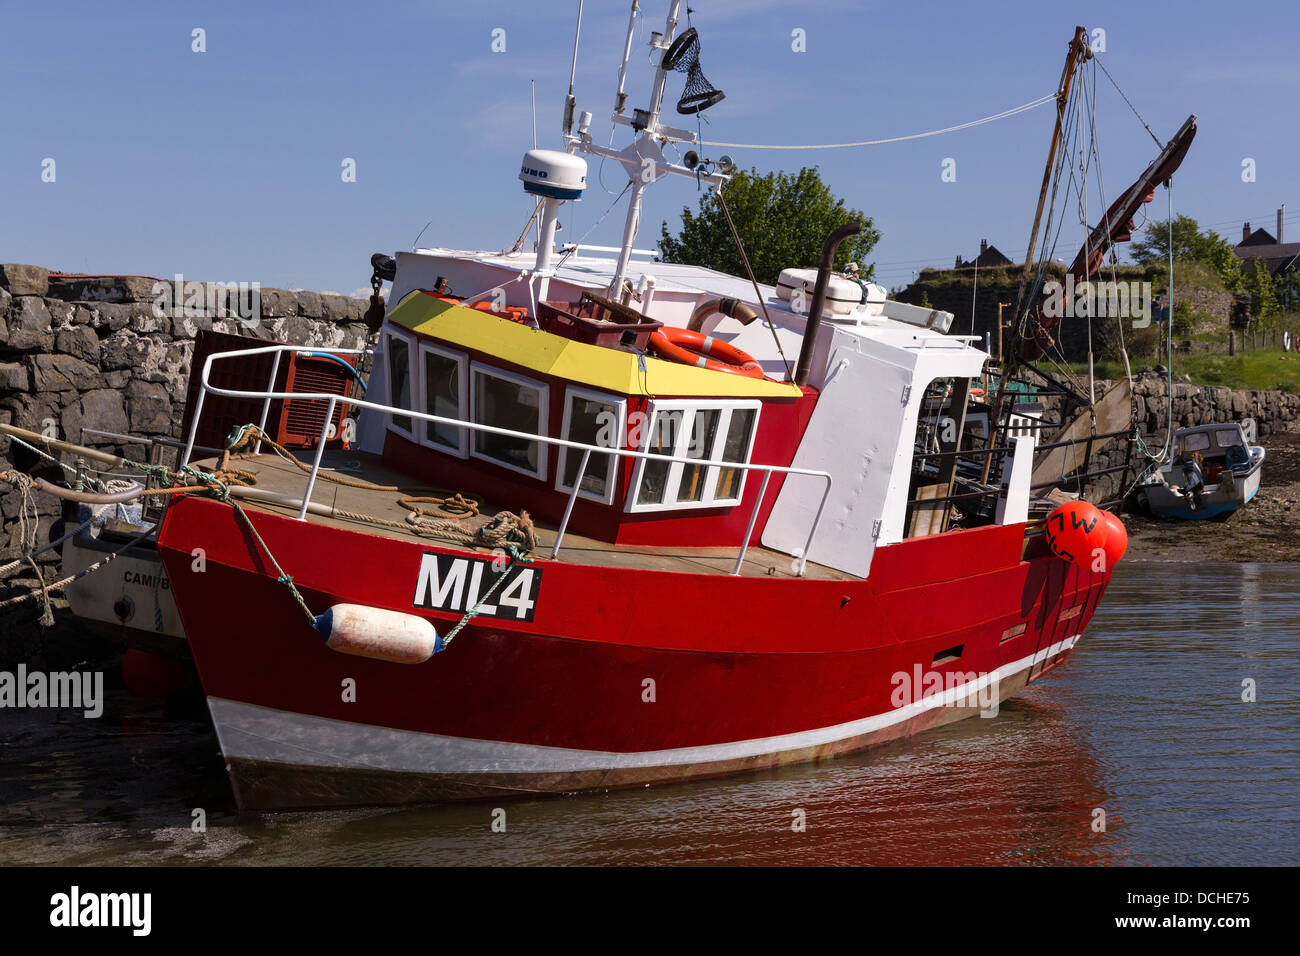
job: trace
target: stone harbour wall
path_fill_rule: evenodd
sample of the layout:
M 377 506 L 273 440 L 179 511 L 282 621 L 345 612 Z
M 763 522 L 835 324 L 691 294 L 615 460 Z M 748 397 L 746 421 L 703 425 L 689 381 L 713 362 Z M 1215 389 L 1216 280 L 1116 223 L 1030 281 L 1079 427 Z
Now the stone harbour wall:
M 363 348 L 371 337 L 362 319 L 369 302 L 334 294 L 261 288 L 259 318 L 254 322 L 241 319 L 220 296 L 221 284 L 202 285 L 203 305 L 196 308 L 197 294 L 182 312 L 156 308 L 155 279 L 136 276 L 77 276 L 56 274 L 35 265 L 0 264 L 0 421 L 142 460 L 145 447 L 83 440 L 83 427 L 152 438 L 179 438 L 186 387 L 197 333 L 201 328 L 250 336 L 251 347 L 261 338 L 314 347 Z M 0 563 L 17 555 L 20 495 L 8 485 L 0 485 Z M 0 472 L 18 465 L 31 472 L 32 464 L 6 440 L 0 440 Z M 60 506 L 49 495 L 38 495 L 41 543 Z M 59 469 L 46 465 L 41 476 L 57 481 Z
M 1173 383 L 1173 429 L 1253 418 L 1257 425 L 1257 443 L 1267 446 L 1269 435 L 1300 429 L 1300 395 L 1276 390 L 1237 390 L 1221 387 Z M 1169 423 L 1169 400 L 1168 381 L 1162 373 L 1146 372 L 1134 376 L 1134 412 L 1138 433 L 1153 452 L 1162 447 L 1167 438 Z M 1091 469 L 1096 470 L 1122 465 L 1125 460 L 1125 440 L 1114 440 L 1095 452 Z M 1097 478 L 1090 496 L 1097 500 L 1110 500 L 1123 492 L 1121 472 Z M 1095 394 L 1099 397 L 1113 383 L 1097 381 Z M 1130 475 L 1127 480 L 1131 483 L 1136 476 Z

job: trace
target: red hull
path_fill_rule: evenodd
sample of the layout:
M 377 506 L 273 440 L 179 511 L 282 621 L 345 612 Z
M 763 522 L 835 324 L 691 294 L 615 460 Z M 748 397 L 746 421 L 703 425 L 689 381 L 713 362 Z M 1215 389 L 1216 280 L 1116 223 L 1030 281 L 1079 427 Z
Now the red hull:
M 584 789 L 724 773 L 859 749 L 976 712 L 969 707 L 898 706 L 898 674 L 1000 675 L 996 697 L 1004 698 L 1064 658 L 1088 622 L 1109 579 L 1048 556 L 1021 561 L 1025 526 L 987 527 L 879 548 L 868 581 L 741 577 L 605 568 L 538 560 L 544 576 L 531 623 L 476 617 L 448 649 L 420 665 L 400 665 L 338 654 L 324 646 L 226 504 L 195 497 L 174 502 L 161 529 L 161 548 L 241 804 L 245 808 L 400 802 L 522 791 Z M 249 512 L 267 545 L 317 613 L 344 601 L 424 615 L 444 634 L 461 616 L 412 608 L 422 554 L 467 552 Z M 206 571 L 193 572 L 191 550 L 205 549 Z M 936 655 L 960 646 L 959 658 L 936 661 Z M 355 701 L 344 700 L 347 679 L 355 681 Z

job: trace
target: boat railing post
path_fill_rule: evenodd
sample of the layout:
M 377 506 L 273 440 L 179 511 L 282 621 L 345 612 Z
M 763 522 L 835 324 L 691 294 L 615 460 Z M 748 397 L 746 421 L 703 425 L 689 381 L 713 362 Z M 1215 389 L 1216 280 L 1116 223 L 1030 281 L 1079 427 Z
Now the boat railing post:
M 278 373 L 278 368 L 282 352 L 278 349 L 274 354 L 270 377 L 267 388 L 267 395 L 264 401 L 258 428 L 259 436 L 264 434 L 271 400 L 270 396 L 275 390 L 275 383 Z M 254 449 L 254 454 L 261 454 L 261 438 L 259 438 Z
M 326 441 L 327 430 L 332 420 L 337 398 L 331 397 L 329 401 L 314 460 L 309 476 L 298 517 L 299 520 L 305 520 L 312 493 L 320 466 Z
M 579 470 L 569 497 L 561 523 L 557 531 L 555 543 L 550 556 L 554 560 L 557 556 L 573 509 L 575 504 L 577 495 L 584 477 L 591 451 L 591 447 L 585 447 L 583 453 Z
M 825 476 L 826 486 L 809 533 L 803 552 L 800 556 L 798 571 L 800 578 L 804 575 L 809 553 L 832 486 L 832 481 L 829 476 Z
M 205 360 L 200 382 L 200 387 L 190 428 L 184 452 L 178 464 L 178 469 L 184 467 L 189 464 L 189 460 L 195 443 L 198 425 L 201 418 L 205 395 L 208 389 L 208 376 L 214 356 L 210 354 Z
M 772 471 L 770 467 L 765 470 L 759 493 L 751 513 L 735 566 L 731 574 L 736 575 L 740 574 L 747 551 L 748 543 L 754 528 L 760 507 L 764 499 Z

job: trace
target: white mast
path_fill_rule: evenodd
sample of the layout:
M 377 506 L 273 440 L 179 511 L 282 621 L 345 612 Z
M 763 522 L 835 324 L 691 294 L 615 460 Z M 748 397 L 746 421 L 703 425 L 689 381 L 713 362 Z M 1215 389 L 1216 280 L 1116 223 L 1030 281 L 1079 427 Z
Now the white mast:
M 582 130 L 576 135 L 566 132 L 568 149 L 617 160 L 622 164 L 631 182 L 631 194 L 619 256 L 609 290 L 610 298 L 619 299 L 640 222 L 643 192 L 661 175 L 668 174 L 689 177 L 714 186 L 721 185 L 728 177 L 715 173 L 698 173 L 693 169 L 667 161 L 660 145 L 667 142 L 696 143 L 696 136 L 693 132 L 660 125 L 659 120 L 668 73 L 661 52 L 653 83 L 649 110 L 634 110 L 631 118 L 622 114 L 624 77 L 634 34 L 638 2 L 634 0 L 629 20 L 623 65 L 620 69 L 616 109 L 611 118 L 616 125 L 629 126 L 639 134 L 632 144 L 620 151 L 594 143 L 589 134 Z M 664 33 L 651 35 L 651 49 L 665 51 L 675 38 L 681 0 L 671 0 Z

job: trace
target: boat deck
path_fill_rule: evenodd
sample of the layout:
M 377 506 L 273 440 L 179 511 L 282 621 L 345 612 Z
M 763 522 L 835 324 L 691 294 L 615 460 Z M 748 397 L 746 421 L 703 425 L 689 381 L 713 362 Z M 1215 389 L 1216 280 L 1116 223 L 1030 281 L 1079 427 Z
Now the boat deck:
M 408 475 L 384 465 L 378 455 L 355 451 L 326 450 L 311 500 L 328 513 L 307 513 L 309 522 L 397 538 L 463 547 L 459 542 L 345 516 L 341 512 L 404 523 L 409 511 L 397 501 L 403 497 L 447 497 L 456 490 L 416 482 Z M 571 532 L 567 530 L 557 560 L 578 564 L 699 574 L 703 573 L 732 574 L 738 547 L 660 547 L 614 544 Z M 292 500 L 283 504 L 240 497 L 244 508 L 297 517 L 308 474 L 273 453 L 232 456 L 231 466 L 255 474 L 257 492 L 268 492 Z M 796 578 L 792 556 L 751 544 L 741 568 L 742 576 Z M 557 526 L 536 522 L 537 555 L 548 559 L 556 539 Z M 804 577 L 829 580 L 859 580 L 849 573 L 808 562 Z M 462 525 L 471 532 L 489 521 L 499 510 L 481 502 L 480 515 L 464 519 Z M 349 480 L 396 486 L 398 491 L 357 488 L 327 480 L 326 474 Z M 205 471 L 217 467 L 215 458 L 194 462 Z

